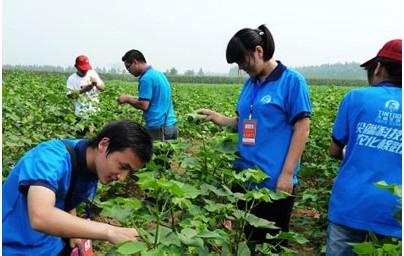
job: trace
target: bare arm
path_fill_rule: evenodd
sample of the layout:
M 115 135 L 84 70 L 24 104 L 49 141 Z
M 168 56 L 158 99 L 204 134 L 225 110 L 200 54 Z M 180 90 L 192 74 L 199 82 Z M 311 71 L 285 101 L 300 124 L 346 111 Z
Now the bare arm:
M 334 158 L 342 160 L 343 158 L 343 148 L 342 148 L 336 144 L 332 139 L 330 144 L 329 151 L 329 155 Z
M 208 121 L 211 121 L 218 125 L 223 126 L 228 126 L 232 128 L 233 130 L 237 130 L 238 118 L 230 118 L 208 109 L 200 109 L 196 110 L 196 113 L 203 115 L 205 115 Z
M 39 186 L 30 186 L 27 198 L 30 222 L 33 229 L 42 232 L 52 235 L 61 237 L 105 240 L 115 244 L 129 240 L 137 241 L 138 234 L 136 230 L 131 228 L 125 228 L 117 227 L 103 223 L 83 219 L 72 215 L 55 207 L 55 193 L 51 190 L 45 187 Z
M 147 110 L 150 104 L 151 103 L 147 100 L 139 100 L 138 97 L 126 95 L 120 95 L 117 100 L 119 104 L 129 104 L 138 109 L 145 111 Z
M 287 156 L 280 175 L 277 182 L 276 191 L 284 191 L 292 194 L 293 186 L 293 175 L 297 164 L 300 159 L 302 154 L 309 135 L 310 129 L 310 118 L 303 118 L 295 123 L 294 127 L 294 131 L 292 137 Z

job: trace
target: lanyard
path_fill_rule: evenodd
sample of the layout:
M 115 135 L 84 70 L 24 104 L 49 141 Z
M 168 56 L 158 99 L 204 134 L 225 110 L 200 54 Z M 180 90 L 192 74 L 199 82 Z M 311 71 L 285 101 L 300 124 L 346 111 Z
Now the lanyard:
M 257 81 L 257 85 L 253 85 L 254 87 L 254 89 L 250 103 L 249 110 L 249 120 L 251 120 L 252 119 L 253 105 L 256 97 L 260 88 L 261 84 L 258 82 Z

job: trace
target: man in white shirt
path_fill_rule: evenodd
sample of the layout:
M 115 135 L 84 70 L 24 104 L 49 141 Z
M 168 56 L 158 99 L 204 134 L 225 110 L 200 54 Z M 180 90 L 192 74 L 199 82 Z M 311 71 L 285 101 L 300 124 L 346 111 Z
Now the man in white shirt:
M 72 75 L 71 74 L 66 83 L 68 91 L 67 95 L 70 97 L 77 97 L 75 108 L 75 115 L 79 118 L 87 117 L 89 115 L 98 111 L 99 111 L 99 106 L 98 92 L 104 90 L 104 82 L 100 78 L 96 71 L 91 68 L 88 57 L 84 55 L 81 55 L 76 58 L 75 63 L 75 67 L 78 71 Z

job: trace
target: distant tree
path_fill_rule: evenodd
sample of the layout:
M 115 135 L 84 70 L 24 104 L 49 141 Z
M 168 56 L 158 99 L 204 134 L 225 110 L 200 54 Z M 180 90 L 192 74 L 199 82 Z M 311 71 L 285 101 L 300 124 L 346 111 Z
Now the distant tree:
M 184 73 L 185 76 L 194 76 L 195 74 L 194 70 L 186 70 Z
M 178 75 L 178 72 L 176 68 L 174 67 L 172 67 L 168 72 L 167 70 L 168 73 L 166 74 L 173 76 Z
M 201 67 L 198 72 L 198 76 L 204 76 L 204 73 Z
M 243 77 L 247 76 L 247 73 L 244 71 L 239 69 L 237 65 L 232 66 L 229 70 L 229 71 L 228 75 L 232 77 Z

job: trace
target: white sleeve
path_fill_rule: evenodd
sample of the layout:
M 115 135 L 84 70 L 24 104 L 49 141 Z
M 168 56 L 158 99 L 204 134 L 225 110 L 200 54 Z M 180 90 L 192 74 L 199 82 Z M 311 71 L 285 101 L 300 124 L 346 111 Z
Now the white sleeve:
M 66 83 L 67 89 L 72 90 L 78 90 L 76 89 L 80 88 L 80 84 L 77 84 L 77 80 L 75 80 L 73 76 L 70 76 L 67 81 Z

